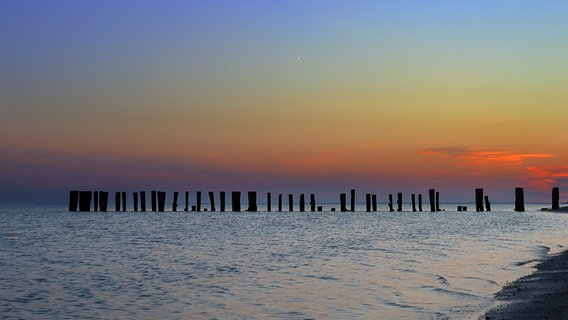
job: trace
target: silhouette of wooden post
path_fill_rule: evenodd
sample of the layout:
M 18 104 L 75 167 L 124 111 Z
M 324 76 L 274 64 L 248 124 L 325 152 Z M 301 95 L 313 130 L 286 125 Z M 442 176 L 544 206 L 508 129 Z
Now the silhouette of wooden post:
M 293 210 L 293 194 L 289 194 L 288 196 L 289 210 L 291 213 Z
M 437 190 L 435 195 L 436 201 L 436 211 L 441 211 L 440 206 L 440 194 Z
M 115 211 L 118 212 L 120 211 L 121 206 L 120 201 L 121 203 L 121 196 L 120 192 L 115 192 Z
M 216 209 L 214 197 L 214 192 L 210 191 L 211 192 L 208 192 L 210 204 L 211 211 L 214 212 L 216 211 Z
M 377 196 L 376 194 L 372 194 L 372 211 L 375 212 L 377 211 Z
M 423 211 L 422 202 L 422 194 L 419 194 L 418 197 L 418 201 L 419 211 L 421 212 Z
M 491 205 L 489 199 L 489 198 L 487 195 L 483 198 L 485 199 L 485 203 L 486 211 L 491 211 Z M 465 209 L 464 211 L 466 211 Z M 467 207 L 466 208 L 467 210 Z
M 415 194 L 411 194 L 412 209 L 414 213 L 415 212 L 417 211 L 416 206 L 416 199 Z
M 142 212 L 145 212 L 146 210 L 146 192 L 144 191 L 140 191 L 140 208 Z
M 393 202 L 393 195 L 391 194 L 389 194 L 389 201 L 388 205 L 389 207 L 389 211 L 392 212 L 394 211 Z
M 402 198 L 403 194 L 399 192 L 398 194 L 397 192 L 397 211 L 402 211 Z
M 435 189 L 429 189 L 429 196 L 431 212 L 435 212 L 436 211 L 435 194 L 436 194 Z
M 156 212 L 157 207 L 156 206 L 157 200 L 157 196 L 156 191 L 151 191 L 151 206 L 152 212 Z
M 100 191 L 99 194 L 99 202 L 100 200 L 99 206 L 99 210 L 103 212 L 107 212 L 108 206 L 108 192 Z
M 122 192 L 121 194 L 122 198 L 122 211 L 126 211 L 126 192 Z
M 482 188 L 477 188 L 476 187 L 475 192 L 476 211 L 480 212 L 484 211 L 483 202 L 484 197 Z
M 366 201 L 366 211 L 369 212 L 371 211 L 371 194 L 367 193 L 366 193 L 365 197 Z
M 457 206 L 457 211 L 460 212 L 464 209 L 463 208 L 462 206 Z
M 176 190 L 173 195 L 172 210 L 174 212 L 176 212 L 178 207 L 178 193 Z
M 249 191 L 248 194 L 248 201 L 249 205 L 246 211 L 252 212 L 256 212 L 258 211 L 257 206 L 257 193 L 254 191 Z
M 270 212 L 271 210 L 271 194 L 269 191 L 267 194 L 267 212 Z
M 197 192 L 196 201 L 196 211 L 199 212 L 201 211 L 201 191 L 199 191 Z
M 552 190 L 552 209 L 558 209 L 560 208 L 559 204 L 560 198 L 559 188 L 558 187 L 554 187 Z
M 189 211 L 189 192 L 187 191 L 185 191 L 185 204 L 184 211 Z
M 137 192 L 133 192 L 133 205 L 135 213 L 137 210 L 138 212 L 138 194 Z
M 86 212 L 90 211 L 91 209 L 92 191 L 79 191 L 79 211 Z
M 311 212 L 315 212 L 316 210 L 316 205 L 315 194 L 310 194 L 310 210 Z
M 283 195 L 281 194 L 279 194 L 278 197 L 278 211 L 281 212 L 282 212 Z
M 70 190 L 69 207 L 69 211 L 74 212 L 76 212 L 78 209 L 79 197 L 79 191 L 73 190 L 71 192 Z
M 220 208 L 221 212 L 225 212 L 225 193 L 226 192 L 222 191 L 220 193 Z
M 240 212 L 241 210 L 241 192 L 239 191 L 233 191 L 232 194 L 232 211 L 235 212 Z
M 96 191 L 92 194 L 94 195 L 93 203 L 94 207 L 94 212 L 99 211 L 99 193 L 100 192 Z
M 355 189 L 351 189 L 350 192 L 351 208 L 350 208 L 352 212 L 355 212 Z
M 300 202 L 299 204 L 300 208 L 300 212 L 305 212 L 305 197 L 303 193 L 301 194 L 300 195 Z
M 523 212 L 525 211 L 524 196 L 524 189 L 521 187 L 517 187 L 515 190 L 515 208 L 514 210 L 518 212 Z
M 341 212 L 345 212 L 347 211 L 346 204 L 346 193 L 341 193 L 340 196 L 340 210 Z
M 165 204 L 166 196 L 166 192 L 160 191 L 157 192 L 158 202 L 158 211 L 160 212 L 164 212 L 165 210 Z

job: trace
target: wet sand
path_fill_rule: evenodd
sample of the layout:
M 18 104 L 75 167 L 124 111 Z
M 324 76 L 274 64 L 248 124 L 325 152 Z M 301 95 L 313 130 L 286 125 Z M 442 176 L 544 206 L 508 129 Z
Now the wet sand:
M 547 258 L 538 264 L 534 273 L 519 279 L 507 285 L 499 292 L 495 295 L 495 299 L 504 302 L 504 305 L 491 310 L 479 319 L 489 319 L 493 320 L 508 319 L 568 319 L 568 251 L 564 251 L 563 253 L 551 256 Z

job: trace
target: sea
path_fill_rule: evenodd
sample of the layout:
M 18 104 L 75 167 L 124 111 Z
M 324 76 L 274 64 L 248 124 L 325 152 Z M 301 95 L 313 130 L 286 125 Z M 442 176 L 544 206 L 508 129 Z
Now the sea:
M 358 204 L 355 212 L 330 211 L 334 204 L 324 205 L 323 212 L 68 212 L 68 207 L 53 205 L 4 205 L 0 206 L 0 319 L 476 319 L 494 305 L 493 295 L 507 283 L 532 272 L 537 259 L 563 251 L 568 244 L 568 214 L 538 211 L 548 204 L 528 204 L 525 212 L 513 212 L 513 204 L 494 204 L 491 212 L 474 212 L 474 204 L 468 204 L 468 212 L 458 212 L 455 204 L 445 204 L 440 212 L 387 211 L 363 212 L 364 204 Z

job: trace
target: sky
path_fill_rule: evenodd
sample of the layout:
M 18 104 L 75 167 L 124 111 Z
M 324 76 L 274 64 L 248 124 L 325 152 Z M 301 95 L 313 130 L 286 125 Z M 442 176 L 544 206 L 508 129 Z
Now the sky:
M 568 110 L 568 1 L 450 1 L 332 1 L 326 0 L 276 1 L 1 0 L 0 9 L 0 202 L 66 203 L 69 190 L 139 191 L 144 190 L 187 191 L 249 191 L 281 193 L 314 193 L 322 200 L 339 200 L 339 193 L 355 188 L 359 194 L 376 193 L 384 204 L 388 193 L 427 193 L 431 187 L 440 191 L 442 202 L 474 202 L 474 188 L 483 188 L 493 202 L 514 202 L 514 187 L 524 187 L 527 202 L 550 202 L 551 187 L 560 187 L 562 201 L 568 201 L 568 144 L 565 139 Z

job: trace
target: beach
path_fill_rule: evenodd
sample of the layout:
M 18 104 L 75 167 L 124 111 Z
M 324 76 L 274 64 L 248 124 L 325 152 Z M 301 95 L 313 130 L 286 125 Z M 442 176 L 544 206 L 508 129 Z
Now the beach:
M 568 250 L 559 254 L 550 256 L 540 262 L 536 267 L 536 271 L 533 273 L 508 284 L 499 292 L 495 295 L 495 299 L 499 302 L 503 302 L 504 304 L 489 311 L 481 319 L 501 320 L 510 319 L 568 319 Z

